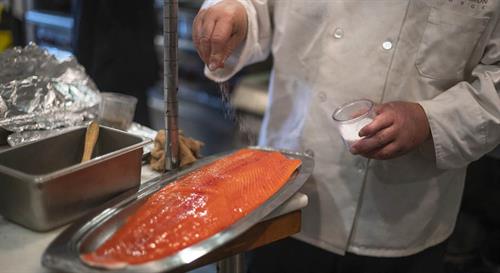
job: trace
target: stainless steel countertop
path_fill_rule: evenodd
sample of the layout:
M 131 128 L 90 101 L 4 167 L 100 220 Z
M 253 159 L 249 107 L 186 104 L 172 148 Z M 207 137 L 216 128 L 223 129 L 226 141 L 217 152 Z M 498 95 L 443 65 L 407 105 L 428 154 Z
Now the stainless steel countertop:
M 10 222 L 0 216 L 0 263 L 2 266 L 2 272 L 11 273 L 54 272 L 43 267 L 40 262 L 41 257 L 45 249 L 67 226 L 62 227 L 48 232 L 42 233 L 35 232 Z M 272 213 L 265 219 L 268 219 L 288 213 L 302 208 L 306 206 L 308 202 L 307 196 L 299 192 L 291 198 Z M 147 166 L 143 166 L 141 179 L 142 183 L 158 175 Z

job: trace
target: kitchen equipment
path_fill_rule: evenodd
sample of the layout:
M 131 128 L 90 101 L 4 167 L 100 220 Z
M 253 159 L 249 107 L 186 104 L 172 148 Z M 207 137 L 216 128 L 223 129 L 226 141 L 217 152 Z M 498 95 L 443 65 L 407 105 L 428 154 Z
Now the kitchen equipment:
M 84 146 L 84 150 L 82 158 L 82 163 L 91 159 L 92 153 L 93 151 L 98 138 L 99 132 L 99 126 L 97 122 L 93 121 L 88 125 L 88 126 L 86 130 Z
M 133 194 L 129 192 L 119 196 L 102 207 L 102 211 L 88 216 L 76 223 L 65 231 L 49 245 L 42 258 L 42 264 L 48 268 L 70 272 L 111 272 L 108 270 L 90 267 L 80 261 L 80 253 L 85 253 L 95 249 L 111 236 L 138 207 L 151 195 L 167 184 L 182 176 L 230 153 L 226 152 L 199 160 L 190 166 L 171 171 L 142 185 L 141 189 Z M 228 228 L 200 242 L 182 250 L 171 256 L 155 261 L 119 269 L 122 272 L 167 272 L 173 270 L 185 270 L 189 268 L 190 263 L 237 237 L 254 225 L 258 223 L 267 215 L 296 193 L 312 173 L 314 162 L 312 158 L 304 154 L 282 151 L 288 157 L 302 160 L 302 164 L 296 172 L 282 188 L 262 205 Z M 257 149 L 271 150 L 272 149 L 253 147 Z
M 140 182 L 142 151 L 142 146 L 151 141 L 114 129 L 106 127 L 100 127 L 100 135 L 93 154 L 94 158 L 84 163 L 80 163 L 82 156 L 86 127 L 78 127 L 55 136 L 19 146 L 0 152 L 0 214 L 12 221 L 38 231 L 44 231 L 68 223 L 121 192 L 131 188 L 137 188 Z

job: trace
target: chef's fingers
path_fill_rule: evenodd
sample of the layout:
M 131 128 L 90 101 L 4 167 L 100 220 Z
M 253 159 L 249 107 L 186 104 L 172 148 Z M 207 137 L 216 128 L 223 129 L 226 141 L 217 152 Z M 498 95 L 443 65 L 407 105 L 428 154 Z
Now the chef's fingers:
M 238 32 L 233 34 L 227 43 L 223 57 L 222 63 L 222 67 L 224 67 L 224 64 L 227 58 L 232 54 L 236 47 L 238 47 L 244 39 L 245 36 L 246 38 L 246 33 L 240 32 Z
M 223 67 L 223 62 L 226 58 L 225 53 L 226 55 L 228 43 L 231 38 L 233 31 L 233 24 L 231 20 L 226 17 L 219 17 L 215 24 L 213 31 L 210 38 L 211 47 L 211 51 L 208 65 L 209 69 L 213 71 L 218 68 Z
M 369 154 L 384 147 L 395 140 L 397 136 L 396 130 L 392 127 L 389 127 L 377 132 L 376 134 L 369 137 L 364 138 L 355 142 L 351 147 L 351 152 L 354 154 L 368 155 Z
M 375 104 L 374 107 L 374 112 L 377 114 L 381 114 L 383 112 L 384 108 L 384 104 Z
M 395 141 L 388 144 L 382 148 L 373 152 L 366 156 L 369 158 L 380 160 L 385 160 L 394 158 L 404 154 L 404 150 L 401 145 Z
M 202 26 L 203 19 L 206 13 L 206 9 L 201 9 L 198 13 L 193 22 L 192 31 L 192 36 L 194 44 L 199 56 L 201 57 L 204 62 L 203 57 L 201 51 L 201 45 L 200 40 L 203 24 Z
M 209 64 L 210 55 L 211 51 L 211 44 L 210 39 L 212 35 L 216 21 L 217 16 L 211 10 L 207 10 L 205 16 L 202 18 L 200 35 L 199 40 L 199 49 L 202 56 L 203 61 L 207 64 Z
M 390 126 L 394 123 L 394 119 L 390 114 L 382 112 L 383 113 L 381 113 L 375 117 L 373 121 L 362 128 L 359 132 L 359 136 L 363 137 L 366 136 L 370 136 L 374 135 L 381 130 L 382 130 Z

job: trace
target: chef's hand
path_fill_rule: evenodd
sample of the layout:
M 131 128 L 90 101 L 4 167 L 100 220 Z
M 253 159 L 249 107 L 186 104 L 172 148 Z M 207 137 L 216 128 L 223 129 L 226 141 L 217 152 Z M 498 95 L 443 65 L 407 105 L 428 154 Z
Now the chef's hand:
M 215 5 L 208 8 L 200 10 L 194 20 L 192 33 L 195 46 L 200 56 L 212 71 L 218 68 L 224 67 L 224 62 L 238 45 L 245 39 L 247 31 L 247 15 L 244 6 L 236 0 L 224 0 Z
M 352 153 L 375 159 L 391 159 L 405 154 L 424 142 L 431 135 L 427 117 L 422 107 L 418 103 L 404 102 L 391 102 L 379 105 L 375 109 L 377 115 L 373 121 L 360 130 L 359 135 L 364 138 L 354 143 L 351 148 Z

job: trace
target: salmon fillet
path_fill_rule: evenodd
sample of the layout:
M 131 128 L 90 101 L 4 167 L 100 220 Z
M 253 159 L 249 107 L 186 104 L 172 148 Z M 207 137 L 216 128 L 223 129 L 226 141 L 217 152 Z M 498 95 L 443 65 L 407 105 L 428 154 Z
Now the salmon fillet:
M 261 205 L 282 187 L 301 163 L 300 160 L 290 159 L 278 152 L 270 152 L 251 149 L 243 149 L 236 152 L 188 174 L 169 184 L 154 194 L 132 215 L 127 219 L 126 223 L 105 242 L 94 251 L 81 255 L 81 259 L 86 263 L 92 266 L 108 268 L 120 268 L 130 264 L 139 264 L 163 258 L 173 254 L 182 249 L 208 238 L 231 225 Z

